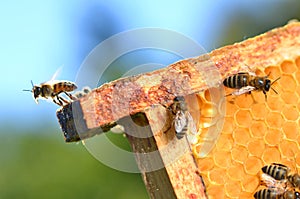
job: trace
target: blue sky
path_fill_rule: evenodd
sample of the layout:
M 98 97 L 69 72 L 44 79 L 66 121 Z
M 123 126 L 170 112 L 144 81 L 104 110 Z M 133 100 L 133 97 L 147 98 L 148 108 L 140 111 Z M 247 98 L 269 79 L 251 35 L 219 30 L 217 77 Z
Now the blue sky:
M 0 22 L 1 26 L 0 37 L 0 48 L 1 92 L 1 102 L 0 127 L 33 128 L 50 124 L 58 125 L 55 114 L 57 105 L 42 100 L 37 106 L 32 98 L 31 93 L 23 92 L 22 89 L 31 89 L 30 79 L 36 84 L 49 80 L 58 68 L 64 66 L 58 79 L 66 79 L 74 82 L 78 70 L 87 55 L 102 41 L 115 34 L 135 28 L 152 27 L 164 28 L 176 31 L 189 37 L 196 41 L 209 51 L 219 47 L 223 28 L 232 20 L 231 16 L 236 12 L 241 12 L 258 20 L 272 21 L 266 31 L 277 25 L 274 21 L 274 14 L 267 14 L 267 10 L 280 8 L 279 1 L 266 1 L 262 4 L 257 1 L 176 1 L 119 1 L 115 0 L 111 1 L 60 1 L 56 0 L 46 1 L 28 0 L 30 1 L 9 1 L 0 3 Z M 283 25 L 285 20 L 278 10 L 278 24 Z M 237 36 L 236 41 L 242 40 L 248 34 L 242 32 Z M 288 1 L 289 5 L 296 4 L 296 1 Z M 19 125 L 14 125 L 17 120 Z

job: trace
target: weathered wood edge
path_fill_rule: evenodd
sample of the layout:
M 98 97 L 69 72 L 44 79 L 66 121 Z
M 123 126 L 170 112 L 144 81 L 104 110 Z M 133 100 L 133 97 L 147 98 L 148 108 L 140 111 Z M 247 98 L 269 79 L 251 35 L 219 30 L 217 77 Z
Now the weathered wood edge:
M 81 138 L 85 139 L 99 133 L 107 131 L 116 124 L 116 121 L 128 115 L 133 115 L 154 104 L 162 104 L 169 107 L 175 96 L 185 96 L 194 93 L 198 93 L 221 84 L 220 80 L 230 73 L 237 72 L 242 69 L 245 70 L 245 65 L 248 66 L 247 70 L 255 71 L 255 67 L 262 67 L 277 64 L 287 56 L 294 58 L 299 55 L 300 37 L 300 22 L 294 22 L 280 28 L 276 28 L 270 31 L 256 37 L 248 39 L 242 42 L 220 48 L 213 51 L 207 55 L 202 55 L 198 57 L 180 61 L 163 69 L 131 77 L 120 79 L 103 85 L 93 90 L 90 94 L 76 102 L 71 103 L 78 103 L 83 111 L 83 117 L 86 127 L 85 131 L 75 133 L 76 128 L 70 126 L 72 122 L 68 125 L 63 125 L 69 128 L 62 128 L 64 135 L 71 138 L 73 134 L 75 139 L 65 139 L 67 141 L 77 141 Z M 57 111 L 58 118 L 62 118 L 66 111 L 63 108 Z M 67 122 L 65 119 L 59 119 L 60 125 Z M 68 104 L 65 109 L 70 108 Z M 210 74 L 208 79 L 206 74 Z

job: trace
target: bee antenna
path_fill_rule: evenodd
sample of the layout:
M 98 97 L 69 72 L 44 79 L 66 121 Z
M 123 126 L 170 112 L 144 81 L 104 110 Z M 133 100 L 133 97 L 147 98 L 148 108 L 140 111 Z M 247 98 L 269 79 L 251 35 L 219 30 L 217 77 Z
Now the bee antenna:
M 281 78 L 282 77 L 279 77 L 270 84 L 272 85 L 273 84 Z
M 278 93 L 275 89 L 271 87 L 272 91 L 273 90 L 277 95 Z
M 23 91 L 27 91 L 32 92 L 32 90 L 24 89 L 23 90 Z M 34 87 L 33 81 L 31 80 L 32 87 Z

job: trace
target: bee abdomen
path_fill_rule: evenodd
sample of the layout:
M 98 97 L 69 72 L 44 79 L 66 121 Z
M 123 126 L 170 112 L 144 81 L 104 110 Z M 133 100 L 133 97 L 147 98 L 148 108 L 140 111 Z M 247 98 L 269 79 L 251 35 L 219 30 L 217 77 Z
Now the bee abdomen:
M 268 165 L 263 167 L 262 170 L 264 173 L 269 175 L 275 179 L 278 180 L 286 179 L 287 177 L 288 169 L 285 165 L 277 164 L 271 164 L 273 165 Z
M 224 86 L 231 88 L 233 88 L 238 89 L 243 87 L 248 86 L 248 76 L 250 76 L 244 73 L 240 73 L 240 74 L 233 75 L 226 78 L 225 78 L 223 82 Z
M 78 87 L 73 83 L 71 82 L 60 82 L 53 85 L 53 87 L 54 91 L 58 92 L 62 91 L 69 92 L 74 90 Z
M 263 189 L 258 191 L 254 194 L 254 198 L 259 199 L 275 199 L 279 198 L 276 196 L 278 196 L 276 190 L 270 189 Z

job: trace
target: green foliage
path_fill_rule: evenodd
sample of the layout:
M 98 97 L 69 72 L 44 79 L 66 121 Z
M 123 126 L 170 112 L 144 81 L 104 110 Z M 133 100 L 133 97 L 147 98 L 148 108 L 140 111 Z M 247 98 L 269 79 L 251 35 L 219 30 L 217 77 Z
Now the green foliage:
M 117 171 L 109 168 L 99 162 L 91 156 L 82 144 L 68 144 L 64 143 L 62 136 L 57 137 L 51 136 L 45 136 L 45 132 L 41 134 L 34 133 L 30 134 L 15 134 L 12 136 L 1 135 L 0 146 L 0 198 L 20 198 L 27 199 L 41 198 L 45 199 L 62 198 L 66 199 L 70 198 L 75 199 L 89 198 L 87 199 L 99 198 L 103 199 L 110 198 L 135 199 L 148 198 L 142 179 L 140 174 L 130 174 Z M 53 135 L 53 131 L 46 134 Z

